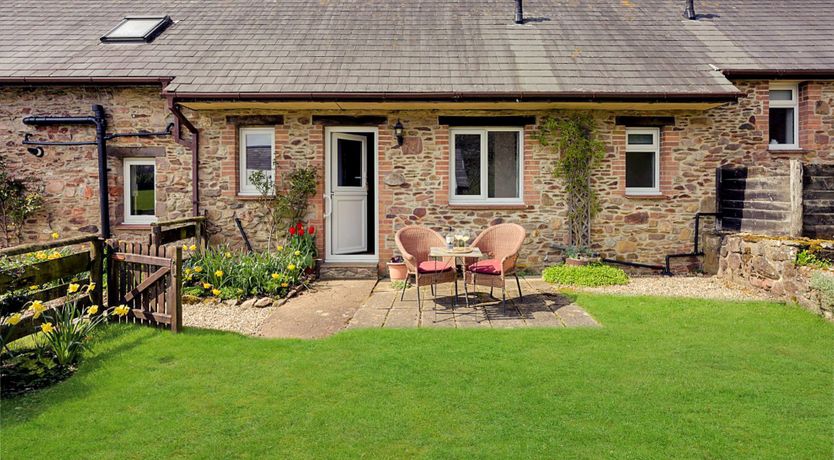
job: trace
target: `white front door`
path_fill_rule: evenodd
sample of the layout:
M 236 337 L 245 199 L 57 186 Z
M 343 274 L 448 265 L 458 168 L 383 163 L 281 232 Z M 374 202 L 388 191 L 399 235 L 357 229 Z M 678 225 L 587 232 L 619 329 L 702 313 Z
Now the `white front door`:
M 367 172 L 367 140 L 365 136 L 343 133 L 333 133 L 331 138 L 330 159 L 330 173 L 329 182 L 331 209 L 329 213 L 329 253 L 333 255 L 345 255 L 368 252 L 368 195 Z

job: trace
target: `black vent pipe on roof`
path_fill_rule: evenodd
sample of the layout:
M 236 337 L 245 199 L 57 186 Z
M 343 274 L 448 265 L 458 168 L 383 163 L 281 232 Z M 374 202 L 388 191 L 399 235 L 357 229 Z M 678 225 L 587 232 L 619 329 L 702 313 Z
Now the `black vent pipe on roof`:
M 515 17 L 514 22 L 517 24 L 524 24 L 523 9 L 522 0 L 515 0 Z
M 694 4 L 694 0 L 686 0 L 687 2 L 685 13 L 685 15 L 688 19 L 692 20 L 696 20 L 697 16 L 695 12 Z

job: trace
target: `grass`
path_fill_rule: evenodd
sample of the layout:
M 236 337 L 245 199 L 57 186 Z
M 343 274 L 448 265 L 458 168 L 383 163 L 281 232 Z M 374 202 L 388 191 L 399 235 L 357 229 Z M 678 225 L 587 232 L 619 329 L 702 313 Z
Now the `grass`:
M 580 294 L 577 300 L 605 326 L 599 329 L 525 330 L 352 330 L 321 341 L 260 340 L 225 333 L 191 330 L 179 335 L 133 326 L 109 327 L 77 374 L 61 384 L 31 396 L 3 402 L 0 454 L 4 460 L 19 458 L 258 458 L 429 457 L 706 458 L 831 458 L 834 419 L 834 326 L 800 309 L 765 303 L 742 303 L 637 297 L 629 298 Z

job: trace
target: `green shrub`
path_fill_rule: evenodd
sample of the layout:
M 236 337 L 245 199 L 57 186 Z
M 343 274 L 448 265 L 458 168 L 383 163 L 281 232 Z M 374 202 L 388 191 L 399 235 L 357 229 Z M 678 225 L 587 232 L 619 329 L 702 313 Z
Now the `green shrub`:
M 809 249 L 805 249 L 797 254 L 795 264 L 798 266 L 805 266 L 817 268 L 827 268 L 832 266 L 831 262 L 825 259 L 818 257 L 813 251 Z
M 819 292 L 823 305 L 830 307 L 834 307 L 834 276 L 820 272 L 816 272 L 811 275 L 810 284 L 809 282 L 810 287 Z
M 629 279 L 626 273 L 622 270 L 611 266 L 600 264 L 590 264 L 592 265 L 580 266 L 561 265 L 548 267 L 543 270 L 542 277 L 545 282 L 565 285 L 586 286 L 592 287 L 594 286 L 617 285 L 628 284 Z

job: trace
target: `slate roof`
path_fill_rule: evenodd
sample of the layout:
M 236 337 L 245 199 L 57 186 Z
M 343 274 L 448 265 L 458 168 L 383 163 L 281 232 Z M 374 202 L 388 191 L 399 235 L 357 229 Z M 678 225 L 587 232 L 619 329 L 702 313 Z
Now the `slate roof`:
M 5 0 L 0 11 L 0 83 L 40 77 L 71 78 L 171 77 L 167 90 L 181 94 L 206 93 L 304 93 L 609 94 L 734 94 L 735 86 L 709 64 L 725 69 L 834 69 L 834 10 L 828 0 L 769 0 L 695 1 L 700 20 L 690 21 L 682 16 L 685 0 L 525 0 L 525 25 L 513 24 L 513 0 L 241 0 L 111 1 Z M 149 44 L 103 44 L 98 39 L 127 15 L 168 14 L 177 22 Z

